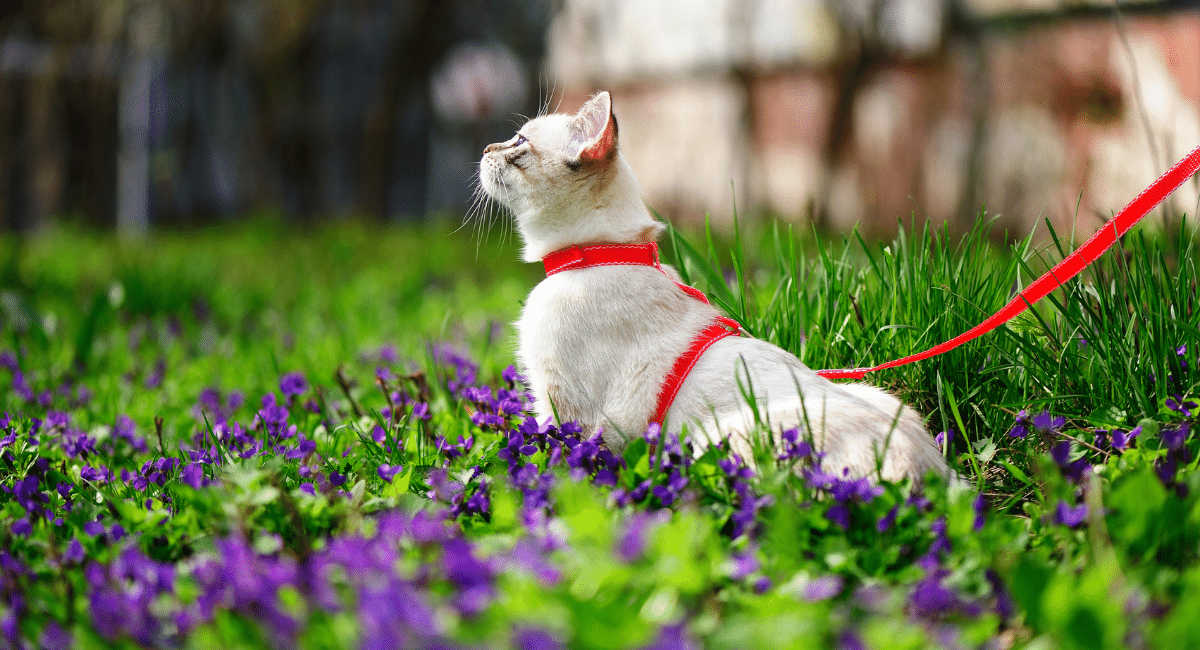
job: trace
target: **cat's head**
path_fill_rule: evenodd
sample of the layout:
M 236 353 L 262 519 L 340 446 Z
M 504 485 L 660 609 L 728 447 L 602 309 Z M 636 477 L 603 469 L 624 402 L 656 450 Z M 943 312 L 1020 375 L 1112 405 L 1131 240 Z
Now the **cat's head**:
M 575 244 L 596 243 L 639 243 L 655 239 L 663 227 L 650 216 L 644 204 L 634 174 L 618 149 L 618 131 L 609 92 L 602 92 L 592 97 L 576 114 L 553 114 L 537 117 L 524 124 L 509 141 L 488 145 L 479 166 L 481 186 L 488 195 L 511 211 L 525 242 L 524 259 L 534 261 L 555 250 Z

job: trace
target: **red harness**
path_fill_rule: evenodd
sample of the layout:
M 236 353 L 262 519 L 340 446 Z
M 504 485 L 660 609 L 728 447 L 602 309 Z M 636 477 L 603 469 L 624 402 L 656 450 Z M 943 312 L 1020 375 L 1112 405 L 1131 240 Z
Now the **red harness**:
M 644 244 L 605 244 L 586 246 L 575 245 L 548 254 L 543 260 L 547 276 L 563 271 L 580 269 L 598 266 L 624 265 L 653 267 L 666 274 L 659 261 L 657 243 L 651 242 Z M 705 351 L 717 341 L 729 336 L 742 334 L 742 329 L 736 321 L 723 316 L 719 316 L 693 339 L 684 353 L 676 359 L 659 392 L 655 414 L 651 421 L 661 425 L 683 382 Z M 680 289 L 690 296 L 705 303 L 709 302 L 702 291 L 675 281 Z

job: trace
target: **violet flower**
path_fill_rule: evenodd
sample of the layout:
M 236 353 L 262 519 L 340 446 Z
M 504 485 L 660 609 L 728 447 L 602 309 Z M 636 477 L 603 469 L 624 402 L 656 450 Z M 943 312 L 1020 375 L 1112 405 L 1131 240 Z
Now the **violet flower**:
M 626 563 L 631 563 L 641 558 L 646 548 L 651 530 L 663 521 L 657 514 L 645 512 L 635 512 L 623 523 L 614 551 L 619 559 Z
M 1063 440 L 1055 444 L 1051 451 L 1051 456 L 1062 472 L 1063 476 L 1069 481 L 1076 484 L 1080 483 L 1085 475 L 1092 469 L 1085 456 L 1074 461 L 1070 461 L 1072 444 L 1069 440 Z
M 1186 417 L 1192 417 L 1195 409 L 1197 408 L 1197 402 L 1190 400 L 1185 400 L 1179 395 L 1166 398 L 1165 405 L 1167 408 L 1180 414 Z
M 1142 431 L 1142 427 L 1140 425 L 1127 432 L 1117 429 L 1112 431 L 1111 444 L 1114 450 L 1123 451 L 1128 448 L 1130 444 Z
M 1161 434 L 1164 446 L 1171 451 L 1180 451 L 1190 432 L 1190 424 L 1185 422 L 1174 426 L 1163 427 Z
M 1086 504 L 1081 504 L 1077 506 L 1070 506 L 1064 501 L 1060 500 L 1056 507 L 1054 515 L 1054 520 L 1058 523 L 1074 528 L 1080 526 L 1084 521 L 1088 513 L 1088 509 Z
M 832 522 L 844 530 L 848 530 L 850 523 L 850 516 L 848 508 L 843 503 L 837 503 L 830 507 L 826 512 L 825 517 Z
M 1049 411 L 1045 410 L 1030 419 L 1026 410 L 1021 410 L 1018 414 L 1014 425 L 1008 432 L 1009 437 L 1024 438 L 1029 432 L 1036 432 L 1042 435 L 1048 435 L 1058 431 L 1065 423 L 1065 417 L 1053 417 Z
M 540 629 L 522 627 L 513 632 L 512 639 L 512 647 L 524 650 L 561 650 L 565 647 L 562 642 L 549 633 Z
M 805 586 L 802 596 L 806 601 L 813 602 L 817 602 L 827 600 L 836 597 L 843 591 L 844 585 L 844 581 L 840 576 L 831 574 L 815 578 L 809 581 Z
M 729 574 L 732 579 L 738 581 L 743 580 L 754 572 L 758 571 L 761 565 L 753 549 L 750 549 L 746 551 L 733 554 L 730 558 L 731 569 Z
M 983 493 L 979 493 L 972 502 L 972 507 L 974 512 L 973 531 L 978 532 L 984 527 L 985 521 L 985 515 L 987 508 L 987 501 Z
M 883 533 L 891 529 L 891 528 L 895 523 L 898 513 L 899 507 L 898 505 L 891 508 L 887 514 L 876 522 L 876 529 L 878 533 Z
M 63 555 L 63 562 L 70 564 L 77 564 L 83 561 L 85 557 L 85 553 L 82 545 L 77 537 L 74 537 Z
M 937 568 L 930 571 L 927 576 L 916 584 L 909 597 L 909 607 L 915 615 L 927 619 L 940 619 L 950 615 L 959 609 L 962 603 L 954 593 L 944 586 L 941 579 L 949 573 L 944 569 Z
M 792 428 L 781 431 L 781 449 L 776 460 L 785 461 L 798 461 L 812 458 L 813 452 L 811 445 L 808 441 L 800 439 L 800 430 L 797 428 Z
M 291 398 L 305 393 L 309 388 L 308 382 L 302 372 L 292 372 L 284 375 L 280 381 L 280 390 L 284 396 Z
M 403 465 L 392 465 L 384 463 L 377 468 L 378 475 L 386 482 L 390 484 L 395 476 L 403 470 Z
M 198 463 L 193 462 L 184 467 L 180 475 L 181 481 L 193 489 L 199 489 L 204 486 L 205 479 L 202 465 Z

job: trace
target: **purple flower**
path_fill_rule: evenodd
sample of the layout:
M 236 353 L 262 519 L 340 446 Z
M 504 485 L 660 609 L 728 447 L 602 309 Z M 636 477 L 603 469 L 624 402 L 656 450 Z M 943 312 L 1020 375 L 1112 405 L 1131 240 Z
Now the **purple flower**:
M 105 532 L 105 527 L 100 521 L 89 521 L 84 526 L 84 531 L 87 535 L 92 536 L 103 535 Z
M 988 569 L 985 574 L 986 579 L 990 583 L 995 599 L 995 612 L 1000 615 L 1003 620 L 1009 620 L 1016 612 L 1016 606 L 1001 579 L 992 569 Z
M 841 593 L 844 587 L 844 581 L 839 575 L 826 575 L 811 580 L 804 586 L 803 598 L 810 602 L 817 602 L 830 599 L 835 597 Z
M 909 598 L 909 605 L 915 615 L 925 618 L 939 618 L 949 615 L 959 608 L 960 602 L 953 592 L 946 588 L 942 583 L 941 579 L 947 572 L 943 569 L 934 569 L 925 578 L 918 582 Z
M 194 489 L 200 489 L 204 483 L 204 472 L 202 466 L 198 463 L 189 463 L 182 471 L 180 475 L 181 480 L 187 485 Z
M 284 455 L 287 460 L 298 460 L 306 458 L 315 452 L 316 446 L 315 440 L 308 439 L 301 433 L 297 444 L 292 448 L 286 451 Z
M 697 650 L 701 647 L 687 634 L 684 622 L 673 625 L 668 625 L 659 629 L 657 637 L 648 645 L 644 646 L 640 650 Z
M 899 506 L 897 505 L 892 508 L 889 512 L 876 523 L 876 528 L 879 533 L 883 533 L 890 529 L 895 523 L 898 514 Z
M 952 443 L 955 433 L 953 429 L 949 429 L 939 433 L 935 436 L 935 440 L 939 446 L 944 452 L 948 446 Z
M 515 545 L 511 553 L 513 564 L 536 578 L 543 586 L 550 587 L 557 585 L 562 579 L 562 573 L 555 565 L 548 561 L 543 551 L 539 547 L 543 545 L 533 537 L 522 537 Z
M 1119 451 L 1123 451 L 1128 448 L 1130 443 L 1143 431 L 1140 425 L 1127 432 L 1117 429 L 1112 432 L 1112 447 Z
M 206 387 L 201 392 L 198 398 L 200 408 L 215 417 L 221 413 L 221 394 L 218 388 L 212 387 Z
M 1065 417 L 1060 417 L 1054 418 L 1049 411 L 1043 411 L 1033 418 L 1032 422 L 1035 428 L 1042 432 L 1054 432 L 1059 430 L 1065 423 Z
M 867 650 L 866 646 L 861 639 L 858 634 L 851 630 L 844 630 L 838 638 L 837 650 Z
M 1012 428 L 1008 431 L 1008 437 L 1023 438 L 1028 434 L 1030 423 L 1027 417 L 1027 411 L 1023 409 L 1017 414 L 1016 422 Z
M 776 459 L 783 461 L 789 460 L 793 461 L 807 459 L 812 457 L 812 447 L 808 441 L 800 439 L 800 432 L 798 428 L 790 428 L 781 432 L 781 450 Z
M 1026 410 L 1022 410 L 1017 414 L 1016 422 L 1007 434 L 1011 437 L 1023 438 L 1032 430 L 1044 436 L 1058 431 L 1065 423 L 1065 417 L 1053 417 L 1049 411 L 1045 410 L 1030 419 Z
M 73 636 L 68 630 L 64 630 L 55 620 L 51 620 L 43 630 L 39 640 L 38 647 L 44 650 L 68 650 L 75 647 Z
M 288 397 L 292 397 L 300 395 L 307 391 L 309 386 L 302 372 L 292 372 L 284 375 L 280 381 L 280 389 L 283 394 Z
M 982 529 L 985 523 L 985 514 L 987 507 L 987 502 L 982 492 L 976 496 L 972 503 L 975 516 L 973 524 L 973 530 L 977 532 Z
M 19 369 L 13 372 L 12 390 L 29 403 L 34 400 L 35 396 L 24 375 Z
M 657 445 L 661 440 L 661 425 L 656 422 L 652 422 L 647 427 L 643 435 L 644 438 L 650 446 Z
M 1070 460 L 1071 454 L 1071 442 L 1068 440 L 1063 440 L 1055 444 L 1051 451 L 1051 456 L 1062 472 L 1064 477 L 1070 481 L 1075 483 L 1079 483 L 1087 472 L 1091 470 L 1091 466 L 1087 459 L 1082 457 L 1073 462 Z
M 448 344 L 439 344 L 432 346 L 431 352 L 434 361 L 445 366 L 453 366 L 454 378 L 447 378 L 447 389 L 458 395 L 462 389 L 471 385 L 476 381 L 479 366 L 476 362 L 461 354 Z
M 385 463 L 380 465 L 377 470 L 378 475 L 386 482 L 390 484 L 395 476 L 402 471 L 403 467 L 400 465 L 390 465 Z
M 1176 396 L 1167 398 L 1164 405 L 1169 409 L 1188 417 L 1192 417 L 1194 409 L 1198 406 L 1196 402 L 1192 400 L 1185 400 L 1177 394 Z
M 1161 434 L 1164 446 L 1169 450 L 1173 451 L 1177 451 L 1181 449 L 1190 432 L 1190 423 L 1182 423 L 1178 425 L 1163 428 Z
M 737 454 L 731 454 L 731 455 L 718 461 L 718 466 L 728 478 L 736 480 L 748 480 L 753 478 L 753 472 L 745 465 Z
M 1166 457 L 1155 461 L 1154 466 L 1155 471 L 1160 480 L 1165 486 L 1170 487 L 1174 485 L 1179 464 L 1178 453 L 1171 452 Z
M 392 344 L 384 344 L 379 350 L 378 355 L 381 361 L 390 364 L 398 363 L 399 360 L 398 353 L 396 346 Z
M 513 633 L 512 642 L 512 647 L 524 650 L 560 650 L 565 647 L 561 642 L 549 633 L 543 630 L 532 628 L 521 628 Z
M 153 370 L 146 378 L 144 382 L 145 388 L 152 390 L 157 389 L 161 386 L 165 377 L 166 367 L 166 362 L 164 357 L 160 356 L 156 359 Z
M 682 475 L 678 470 L 674 470 L 670 476 L 667 484 L 655 486 L 651 491 L 654 496 L 658 498 L 664 507 L 668 507 L 673 503 L 682 495 L 682 491 L 689 481 L 687 477 Z
M 45 417 L 44 424 L 48 429 L 59 428 L 66 429 L 70 424 L 70 418 L 68 414 L 64 412 L 54 411 L 49 411 Z
M 113 472 L 106 466 L 102 465 L 98 468 L 86 465 L 80 469 L 80 475 L 83 480 L 102 484 L 107 483 L 113 479 Z
M 844 530 L 848 529 L 850 524 L 849 517 L 849 510 L 844 504 L 839 503 L 830 507 L 827 511 L 825 517 Z
M 502 372 L 502 380 L 507 383 L 510 387 L 514 387 L 516 383 L 527 383 L 524 377 L 519 374 L 514 365 L 508 365 Z
M 26 536 L 32 531 L 32 526 L 28 517 L 20 519 L 13 523 L 11 530 L 15 535 Z
M 753 549 L 743 552 L 734 554 L 730 559 L 731 566 L 730 577 L 734 580 L 742 580 L 760 568 L 760 563 L 753 550 Z
M 82 562 L 85 557 L 85 553 L 82 545 L 78 538 L 73 538 L 67 549 L 63 555 L 63 561 L 70 564 Z
M 1059 500 L 1055 510 L 1054 520 L 1058 523 L 1074 528 L 1082 524 L 1086 517 L 1088 512 L 1087 504 L 1081 504 L 1077 506 L 1070 506 L 1064 501 Z

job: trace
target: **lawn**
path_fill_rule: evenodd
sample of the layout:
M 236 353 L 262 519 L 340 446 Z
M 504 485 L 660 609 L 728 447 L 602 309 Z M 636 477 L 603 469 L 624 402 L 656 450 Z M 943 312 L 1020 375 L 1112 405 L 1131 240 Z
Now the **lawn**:
M 0 245 L 0 647 L 389 648 L 653 648 L 1200 647 L 1200 441 L 1195 436 L 1200 357 L 1197 238 L 1188 222 L 1164 232 L 1143 225 L 1078 278 L 1005 327 L 940 357 L 869 376 L 923 412 L 962 481 L 877 485 L 828 472 L 800 435 L 780 449 L 759 448 L 753 467 L 719 447 L 700 449 L 651 429 L 618 454 L 569 423 L 536 422 L 513 360 L 513 320 L 541 269 L 517 263 L 517 243 L 434 227 L 399 229 L 348 223 L 298 232 L 277 223 L 259 222 L 198 232 L 157 234 L 140 243 L 62 229 Z M 1002 240 L 983 219 L 965 237 L 909 227 L 890 243 L 824 236 L 779 225 L 726 238 L 684 232 L 662 241 L 664 255 L 752 334 L 792 350 L 814 369 L 866 366 L 910 354 L 960 334 L 994 311 L 1077 244 L 1050 234 L 1048 245 Z

